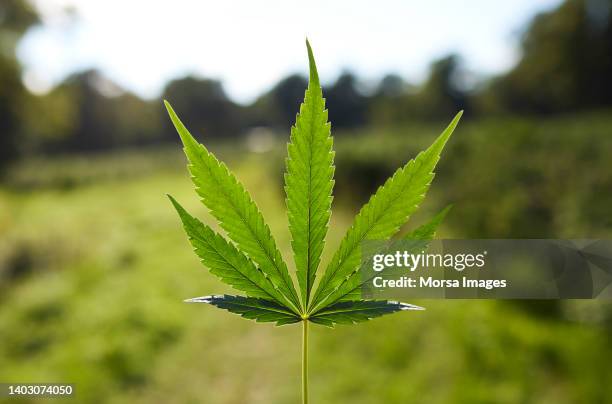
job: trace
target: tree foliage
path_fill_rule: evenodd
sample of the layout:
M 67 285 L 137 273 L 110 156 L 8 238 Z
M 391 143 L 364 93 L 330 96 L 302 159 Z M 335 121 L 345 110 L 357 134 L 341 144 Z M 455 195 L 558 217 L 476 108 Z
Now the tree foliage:
M 496 94 L 505 108 L 513 111 L 532 113 L 555 113 L 603 106 L 612 104 L 612 12 L 612 0 L 566 0 L 559 8 L 539 15 L 531 22 L 523 37 L 522 44 L 522 57 L 516 66 L 507 74 L 496 81 L 491 91 Z
M 0 4 L 0 76 L 1 80 L 0 89 L 0 176 L 4 166 L 17 158 L 18 146 L 17 138 L 23 127 L 23 111 L 20 107 L 24 104 L 27 94 L 21 80 L 20 66 L 16 58 L 15 52 L 18 41 L 27 29 L 38 22 L 38 17 L 29 3 L 23 0 L 3 0 Z

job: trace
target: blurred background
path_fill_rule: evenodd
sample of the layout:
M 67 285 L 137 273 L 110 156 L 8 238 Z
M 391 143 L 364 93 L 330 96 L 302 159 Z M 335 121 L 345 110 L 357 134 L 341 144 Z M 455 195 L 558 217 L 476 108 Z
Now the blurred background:
M 0 382 L 75 382 L 78 403 L 289 403 L 299 401 L 300 328 L 259 325 L 209 307 L 182 304 L 184 298 L 230 291 L 199 264 L 164 193 L 171 193 L 191 211 L 212 222 L 192 190 L 177 137 L 160 102 L 167 98 L 194 134 L 224 160 L 254 195 L 287 261 L 292 262 L 282 188 L 286 141 L 307 84 L 306 34 L 314 46 L 335 137 L 336 189 L 325 263 L 361 205 L 394 170 L 427 146 L 461 108 L 466 115 L 444 154 L 426 204 L 410 224 L 417 224 L 450 202 L 455 206 L 438 236 L 484 238 L 608 238 L 612 237 L 612 0 L 483 1 L 381 2 L 238 2 L 225 5 L 183 0 L 170 3 L 87 0 L 0 0 Z M 312 330 L 311 378 L 313 403 L 611 403 L 612 305 L 601 301 L 419 301 L 428 311 L 391 316 L 354 327 Z

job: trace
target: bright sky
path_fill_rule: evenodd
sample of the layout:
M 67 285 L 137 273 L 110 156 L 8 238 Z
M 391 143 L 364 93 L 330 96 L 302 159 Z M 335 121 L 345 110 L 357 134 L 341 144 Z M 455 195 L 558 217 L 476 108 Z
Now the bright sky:
M 510 67 L 517 60 L 519 33 L 534 13 L 555 7 L 561 0 L 520 0 L 502 1 L 480 0 L 430 0 L 426 1 L 402 0 L 301 0 L 238 1 L 165 0 L 32 0 L 42 12 L 44 24 L 28 33 L 19 48 L 19 55 L 26 68 L 25 81 L 32 90 L 45 91 L 72 72 L 89 67 L 97 67 L 118 84 L 145 97 L 156 97 L 168 80 L 190 73 L 222 80 L 228 93 L 237 101 L 248 102 L 289 73 L 308 71 L 304 40 L 308 36 L 314 49 L 322 82 L 332 82 L 346 67 L 367 79 L 377 78 L 389 72 L 395 72 L 414 82 L 422 80 L 431 61 L 454 51 L 461 55 L 469 69 L 486 74 L 500 72 Z M 68 5 L 76 11 L 77 18 L 68 18 L 61 10 Z

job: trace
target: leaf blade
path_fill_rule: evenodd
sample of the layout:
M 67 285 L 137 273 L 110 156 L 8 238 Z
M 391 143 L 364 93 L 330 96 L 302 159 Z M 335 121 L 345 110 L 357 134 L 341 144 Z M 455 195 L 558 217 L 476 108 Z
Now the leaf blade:
M 219 278 L 225 283 L 245 293 L 250 297 L 269 299 L 273 300 L 282 305 L 288 305 L 286 299 L 254 264 L 249 258 L 242 253 L 232 244 L 211 228 L 188 213 L 172 196 L 168 195 L 182 222 L 183 226 L 194 249 L 203 264 L 208 267 L 211 273 Z
M 410 253 L 416 253 L 427 248 L 429 242 L 435 235 L 438 227 L 442 222 L 452 207 L 449 205 L 435 215 L 427 222 L 401 237 L 400 240 L 410 240 L 415 242 L 410 245 Z M 362 298 L 362 287 L 373 279 L 377 275 L 373 274 L 366 279 L 359 273 L 360 268 L 351 274 L 325 301 L 326 305 L 332 305 L 338 301 L 357 300 Z M 393 249 L 393 242 L 390 247 Z
M 227 234 L 262 270 L 289 301 L 296 312 L 300 312 L 300 302 L 286 265 L 277 247 L 270 230 L 258 208 L 244 187 L 235 177 L 224 164 L 217 159 L 206 147 L 196 141 L 178 117 L 168 102 L 164 101 L 171 119 L 183 143 L 185 153 L 190 163 L 189 167 L 196 190 L 202 201 L 208 208 L 210 212 L 218 221 Z
M 299 286 L 304 307 L 308 305 L 310 294 L 320 260 L 331 214 L 331 208 L 334 171 L 331 130 L 314 58 L 310 45 L 307 40 L 310 74 L 309 84 L 295 124 L 292 128 L 286 163 L 285 185 L 287 212 L 290 232 L 292 237 L 291 241 Z
M 421 307 L 394 301 L 359 300 L 361 301 L 347 301 L 339 302 L 327 307 L 310 317 L 309 320 L 316 323 L 330 327 L 334 327 L 335 324 L 354 324 L 367 321 L 374 318 L 400 311 L 413 310 L 425 310 Z
M 452 205 L 448 205 L 440 211 L 433 216 L 430 220 L 419 226 L 413 230 L 401 236 L 401 239 L 408 240 L 430 240 L 434 238 L 436 234 L 437 230 L 439 226 L 444 220 L 452 208 Z
M 385 239 L 395 234 L 417 208 L 419 203 L 423 200 L 434 175 L 433 171 L 438 161 L 442 150 L 457 125 L 463 112 L 459 112 L 448 126 L 430 147 L 397 171 L 380 187 L 367 204 L 362 207 L 353 224 L 346 234 L 325 272 L 316 291 L 309 311 L 316 311 L 321 308 L 323 301 L 337 289 L 351 273 L 357 269 L 360 263 L 359 246 L 362 241 L 368 239 Z
M 227 295 L 211 295 L 184 300 L 185 302 L 192 303 L 202 303 L 209 304 L 239 315 L 244 318 L 255 320 L 257 322 L 276 322 L 277 326 L 296 323 L 302 320 L 298 315 L 292 312 L 272 301 L 261 299 L 248 297 Z

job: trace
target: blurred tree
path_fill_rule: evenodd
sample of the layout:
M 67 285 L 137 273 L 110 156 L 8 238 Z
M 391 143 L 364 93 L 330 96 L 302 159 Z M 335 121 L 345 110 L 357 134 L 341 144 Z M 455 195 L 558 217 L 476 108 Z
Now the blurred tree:
M 250 112 L 249 126 L 269 126 L 274 127 L 280 130 L 285 130 L 294 123 L 308 83 L 304 76 L 297 74 L 293 74 L 283 79 L 278 83 L 269 91 L 257 99 L 253 105 L 249 108 Z
M 408 86 L 398 75 L 388 75 L 382 80 L 370 101 L 370 121 L 380 124 L 395 124 L 408 122 L 416 120 L 443 120 L 463 109 L 467 114 L 471 113 L 472 96 L 465 89 L 464 76 L 458 56 L 450 55 L 431 63 L 429 76 L 423 85 L 419 87 Z
M 95 70 L 89 70 L 71 75 L 51 92 L 45 96 L 37 97 L 33 104 L 28 127 L 31 135 L 39 145 L 38 148 L 48 152 L 91 152 L 132 145 L 150 143 L 160 138 L 161 128 L 160 116 L 157 106 L 125 91 Z
M 240 134 L 243 124 L 242 108 L 231 101 L 228 97 L 219 81 L 192 77 L 187 77 L 171 81 L 166 87 L 163 93 L 163 98 L 168 100 L 192 130 L 194 135 L 201 136 L 204 132 L 207 137 L 234 137 Z M 179 140 L 169 120 L 165 118 L 166 126 L 164 131 L 166 138 L 175 141 Z
M 323 90 L 327 101 L 327 107 L 329 110 L 329 118 L 335 128 L 352 128 L 366 124 L 368 105 L 368 98 L 359 91 L 357 85 L 357 79 L 354 74 L 348 72 L 341 74 L 335 83 Z
M 527 113 L 550 113 L 589 108 L 612 104 L 612 23 L 612 0 L 568 0 L 555 10 L 538 15 L 530 24 L 524 35 L 522 43 L 523 56 L 517 65 L 507 74 L 494 82 L 491 91 L 497 94 L 502 105 L 511 111 Z
M 391 125 L 400 123 L 415 117 L 411 108 L 410 101 L 415 91 L 414 87 L 407 84 L 399 75 L 393 74 L 388 74 L 382 78 L 371 97 L 369 101 L 368 121 L 376 125 Z
M 38 22 L 38 16 L 28 2 L 21 0 L 1 0 L 0 5 L 0 130 L 0 170 L 17 157 L 18 150 L 17 137 L 21 130 L 22 122 L 20 111 L 20 107 L 23 103 L 27 93 L 21 81 L 20 72 L 20 67 L 17 61 L 15 53 L 17 42 L 29 27 Z
M 398 97 L 405 93 L 406 84 L 402 77 L 396 74 L 386 74 L 381 80 L 376 89 L 374 93 L 374 97 L 394 98 Z
M 432 63 L 429 77 L 423 86 L 413 99 L 413 108 L 418 116 L 427 119 L 445 119 L 449 116 L 452 116 L 462 109 L 469 113 L 470 108 L 468 94 L 461 88 L 459 80 L 460 74 L 460 68 L 459 57 L 456 55 L 450 55 Z

